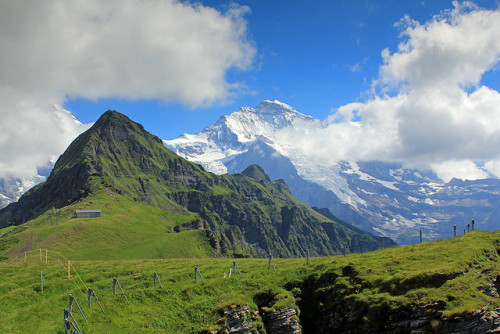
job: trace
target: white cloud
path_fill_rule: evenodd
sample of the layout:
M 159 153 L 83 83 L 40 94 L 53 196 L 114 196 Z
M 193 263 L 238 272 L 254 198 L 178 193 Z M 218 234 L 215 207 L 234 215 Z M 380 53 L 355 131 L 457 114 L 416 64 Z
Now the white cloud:
M 432 168 L 438 177 L 444 180 L 448 181 L 454 178 L 463 179 L 482 179 L 491 176 L 486 172 L 477 167 L 477 166 L 473 161 L 467 160 L 457 161 L 449 160 L 441 163 L 432 164 Z
M 69 118 L 55 111 L 53 105 L 63 105 L 67 98 L 78 97 L 92 99 L 115 97 L 130 99 L 156 99 L 179 102 L 192 107 L 202 106 L 225 100 L 240 89 L 239 84 L 226 81 L 226 72 L 232 68 L 246 70 L 251 64 L 255 51 L 246 34 L 246 23 L 243 17 L 249 8 L 232 4 L 225 13 L 197 4 L 183 3 L 173 0 L 149 0 L 143 1 L 121 0 L 57 0 L 41 1 L 19 0 L 0 2 L 0 95 L 2 99 L 0 133 L 0 177 L 11 174 L 27 173 L 43 163 L 43 155 L 59 155 L 80 130 L 67 125 Z
M 487 162 L 500 160 L 500 92 L 480 85 L 483 74 L 492 69 L 500 60 L 500 10 L 484 10 L 472 5 L 455 3 L 455 8 L 436 17 L 423 25 L 406 16 L 398 25 L 404 28 L 402 35 L 404 41 L 398 46 L 398 50 L 392 53 L 386 48 L 382 53 L 383 61 L 378 79 L 373 82 L 374 97 L 363 103 L 353 103 L 337 108 L 319 132 L 324 135 L 309 137 L 303 151 L 334 159 L 373 160 L 397 161 L 413 165 L 427 166 L 447 180 L 453 177 L 474 179 L 488 176 L 486 172 L 474 166 L 473 161 L 483 161 L 487 170 L 491 166 L 491 173 L 499 176 L 497 164 Z

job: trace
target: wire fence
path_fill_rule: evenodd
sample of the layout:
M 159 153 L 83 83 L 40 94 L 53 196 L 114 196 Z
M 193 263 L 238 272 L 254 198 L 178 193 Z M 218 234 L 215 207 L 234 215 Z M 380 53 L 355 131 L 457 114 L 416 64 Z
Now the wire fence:
M 84 299 L 88 297 L 90 308 L 90 302 L 92 295 L 96 299 L 103 313 L 104 311 L 95 291 L 90 287 L 86 288 L 86 284 L 79 271 L 70 260 L 59 252 L 40 248 L 39 249 L 27 250 L 15 257 L 11 259 L 7 262 L 21 265 L 39 263 L 41 267 L 51 264 L 55 266 L 66 274 L 67 272 L 67 280 L 73 282 L 76 288 L 82 295 Z M 69 310 L 64 309 L 64 328 L 66 333 L 76 332 L 77 333 L 84 333 L 76 321 L 73 315 L 72 308 L 72 302 L 76 301 L 81 314 L 87 323 L 87 320 L 80 306 L 69 290 L 70 300 Z M 113 286 L 115 296 L 116 294 L 116 286 L 119 287 L 128 305 L 130 304 L 125 292 L 117 278 L 113 275 Z M 237 272 L 241 278 L 242 275 L 239 267 L 234 259 L 232 268 L 230 268 L 228 276 L 225 272 L 223 277 L 230 277 L 233 271 L 235 277 Z M 194 265 L 194 277 L 195 283 L 198 283 L 198 276 L 204 283 L 204 279 L 199 268 Z M 269 253 L 267 270 L 270 271 L 272 267 L 276 271 L 273 254 Z M 155 270 L 153 277 L 154 287 L 158 285 L 163 288 L 159 276 Z M 471 232 L 475 229 L 474 219 L 464 229 L 464 234 Z M 305 255 L 307 265 L 311 265 L 311 258 L 309 250 L 307 248 Z M 43 293 L 43 273 L 40 269 L 40 292 Z M 453 229 L 453 237 L 457 236 L 456 230 L 458 230 L 454 224 Z M 422 243 L 422 231 L 419 229 L 419 242 Z M 384 248 L 383 243 L 383 238 L 381 237 L 381 243 L 380 248 Z

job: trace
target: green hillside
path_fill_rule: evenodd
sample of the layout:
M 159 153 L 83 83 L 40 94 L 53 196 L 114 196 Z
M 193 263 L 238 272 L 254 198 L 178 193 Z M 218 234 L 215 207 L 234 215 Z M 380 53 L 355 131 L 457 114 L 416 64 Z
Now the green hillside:
M 233 260 L 225 258 L 146 260 L 77 261 L 63 253 L 31 251 L 13 261 L 0 263 L 0 333 L 64 333 L 63 320 L 63 309 L 68 307 L 70 293 L 76 297 L 89 323 L 84 320 L 74 304 L 72 314 L 84 333 L 206 333 L 229 328 L 228 313 L 244 310 L 246 304 L 249 309 L 246 322 L 254 331 L 272 333 L 269 315 L 286 313 L 292 308 L 301 315 L 290 315 L 290 323 L 299 320 L 304 333 L 350 333 L 381 332 L 408 333 L 412 330 L 421 332 L 448 333 L 466 330 L 469 325 L 475 328 L 494 328 L 495 311 L 500 305 L 496 289 L 500 272 L 498 261 L 500 249 L 500 232 L 474 232 L 453 239 L 345 256 L 312 258 L 312 264 L 307 266 L 305 258 L 289 259 L 273 259 L 277 270 L 268 270 L 269 261 L 265 259 L 236 259 L 242 277 L 233 272 L 231 277 L 224 277 L 233 266 Z M 89 286 L 94 290 L 104 309 L 104 314 L 94 298 L 89 308 L 86 292 Z M 127 297 L 128 303 L 119 289 L 113 295 L 113 277 L 117 277 Z M 194 265 L 199 268 L 203 276 L 195 284 Z M 158 273 L 162 286 L 154 286 L 154 272 Z M 43 294 L 40 285 L 40 271 L 43 275 Z M 68 280 L 68 259 L 72 261 Z M 138 212 L 144 213 L 147 209 L 138 206 Z M 67 229 L 75 227 L 69 221 Z
M 291 257 L 304 256 L 309 248 L 311 255 L 332 255 L 347 252 L 364 252 L 379 248 L 379 239 L 350 225 L 322 215 L 293 198 L 283 180 L 271 182 L 259 166 L 250 166 L 241 174 L 220 176 L 207 172 L 200 166 L 182 158 L 165 148 L 160 139 L 144 130 L 143 126 L 115 111 L 107 111 L 90 129 L 79 136 L 60 157 L 47 181 L 30 190 L 18 201 L 0 211 L 0 227 L 18 226 L 0 238 L 0 255 L 10 258 L 22 255 L 24 251 L 41 247 L 64 252 L 78 259 L 122 259 L 224 256 L 249 256 L 266 257 L 270 252 L 277 257 Z M 101 218 L 81 220 L 73 218 L 76 209 L 102 209 Z M 59 226 L 51 225 L 49 215 L 59 214 Z M 389 241 L 384 241 L 384 246 L 395 245 Z

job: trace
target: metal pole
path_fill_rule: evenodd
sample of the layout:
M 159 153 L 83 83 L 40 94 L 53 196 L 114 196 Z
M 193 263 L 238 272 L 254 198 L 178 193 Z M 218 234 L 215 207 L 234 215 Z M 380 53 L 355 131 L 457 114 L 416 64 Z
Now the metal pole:
M 69 315 L 73 321 L 73 323 L 71 323 L 73 326 L 77 331 L 77 333 L 82 333 L 82 332 L 77 322 L 72 313 L 69 313 Z
M 237 270 L 241 278 L 241 275 L 242 277 L 240 270 L 239 271 L 239 266 L 237 264 L 235 260 L 233 260 L 233 268 L 234 268 L 233 270 L 236 274 L 236 270 Z
M 204 280 L 200 271 L 196 265 L 195 267 L 195 283 L 197 283 L 197 277 L 198 273 L 201 279 L 203 283 L 204 281 Z
M 128 299 L 120 283 L 116 277 L 115 276 L 115 280 L 119 287 L 121 291 L 127 302 L 128 303 L 129 303 Z M 116 293 L 116 283 L 115 285 L 115 295 Z
M 89 288 L 91 295 L 95 295 L 93 296 L 95 297 L 97 302 L 98 302 L 98 304 L 100 307 L 103 313 L 105 314 L 105 313 L 101 304 L 94 290 L 89 287 Z M 90 301 L 90 297 L 89 295 L 89 299 Z
M 157 280 L 161 288 L 163 288 L 159 277 L 157 273 L 158 272 L 154 272 L 154 285 L 156 288 L 157 282 L 156 284 Z
M 269 255 L 269 261 L 268 270 L 270 270 L 271 265 L 271 261 L 273 265 L 273 269 L 276 270 L 274 262 L 274 259 L 271 253 Z
M 68 315 L 68 310 L 64 309 L 64 322 L 65 334 L 68 334 L 68 330 L 72 330 L 71 329 L 69 322 Z

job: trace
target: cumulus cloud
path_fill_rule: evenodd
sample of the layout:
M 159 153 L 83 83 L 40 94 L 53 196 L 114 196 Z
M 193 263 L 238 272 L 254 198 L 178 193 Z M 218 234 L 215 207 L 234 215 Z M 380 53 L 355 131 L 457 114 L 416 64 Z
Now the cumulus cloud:
M 405 16 L 397 25 L 401 30 L 402 41 L 394 53 L 387 49 L 382 51 L 383 63 L 380 68 L 379 76 L 373 83 L 373 97 L 363 103 L 352 103 L 338 108 L 322 126 L 322 135 L 308 139 L 304 150 L 308 151 L 314 146 L 320 148 L 310 151 L 333 160 L 341 159 L 398 161 L 411 165 L 425 166 L 432 169 L 446 181 L 454 177 L 465 179 L 475 179 L 489 176 L 484 170 L 499 177 L 500 145 L 500 92 L 480 84 L 482 76 L 500 62 L 500 10 L 486 10 L 469 3 L 456 3 L 453 9 L 436 16 L 430 21 L 422 24 Z M 482 169 L 474 162 L 482 162 Z M 284 133 L 290 138 L 294 135 Z
M 232 68 L 243 70 L 250 68 L 255 51 L 247 36 L 244 15 L 249 11 L 246 6 L 230 5 L 224 13 L 198 4 L 184 3 L 173 0 L 148 0 L 144 1 L 120 0 L 90 0 L 86 1 L 66 0 L 33 1 L 20 0 L 0 2 L 0 94 L 2 98 L 0 134 L 0 178 L 9 174 L 27 173 L 41 164 L 41 155 L 59 155 L 71 139 L 83 129 L 73 123 L 71 116 L 58 110 L 53 105 L 64 105 L 65 99 L 77 97 L 91 99 L 114 97 L 128 99 L 156 99 L 179 102 L 190 107 L 206 106 L 226 99 L 240 89 L 239 84 L 226 81 L 226 72 Z

